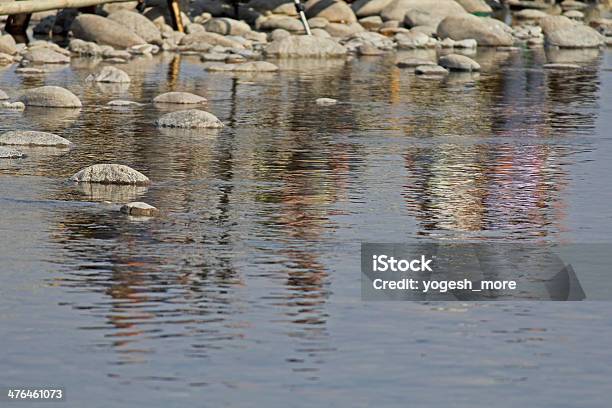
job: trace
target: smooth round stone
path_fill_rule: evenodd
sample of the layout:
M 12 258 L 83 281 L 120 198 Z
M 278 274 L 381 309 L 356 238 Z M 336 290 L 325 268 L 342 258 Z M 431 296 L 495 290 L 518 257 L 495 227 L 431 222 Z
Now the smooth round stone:
M 127 73 L 115 67 L 111 66 L 104 66 L 98 73 L 90 75 L 86 78 L 86 81 L 89 81 L 105 83 L 130 83 L 131 79 Z
M 316 99 L 315 103 L 320 106 L 328 106 L 335 105 L 337 102 L 337 100 L 332 98 L 319 98 L 317 99 Z
M 78 108 L 83 107 L 78 97 L 71 92 L 64 88 L 56 86 L 44 86 L 42 87 L 30 89 L 25 91 L 19 100 L 27 106 L 31 106 L 55 108 Z
M 458 54 L 449 54 L 440 57 L 438 63 L 441 66 L 452 71 L 468 71 L 468 72 L 480 70 L 480 65 L 476 62 L 470 58 L 466 56 Z
M 10 110 L 21 111 L 25 110 L 25 105 L 21 102 L 16 102 L 0 101 L 0 108 Z
M 15 149 L 4 147 L 0 147 L 0 159 L 6 159 L 23 158 L 25 155 L 20 151 Z
M 136 106 L 140 106 L 143 104 L 134 101 L 124 100 L 112 100 L 107 103 L 107 106 L 120 107 Z
M 136 185 L 146 185 L 150 184 L 149 178 L 136 170 L 124 165 L 114 164 L 97 164 L 84 168 L 72 176 L 70 180 L 77 182 L 107 184 Z
M 419 58 L 407 58 L 399 61 L 395 64 L 400 68 L 414 68 L 418 66 L 431 65 L 436 65 L 436 63 L 432 61 Z
M 9 131 L 0 135 L 0 145 L 10 145 L 33 146 L 56 147 L 60 147 L 64 148 L 73 146 L 72 142 L 55 134 L 45 132 L 33 131 Z
M 206 53 L 201 56 L 201 60 L 204 61 L 209 61 L 224 62 L 228 55 L 224 53 L 217 53 L 214 52 L 210 53 Z
M 143 202 L 130 202 L 130 203 L 123 205 L 120 210 L 122 213 L 127 214 L 133 216 L 140 216 L 151 217 L 159 214 L 159 210 L 155 207 Z
M 445 68 L 438 65 L 420 65 L 422 66 L 417 66 L 415 69 L 415 74 L 419 75 L 432 76 L 440 76 L 447 75 L 449 71 L 445 69 Z
M 0 100 L 5 100 L 9 99 L 9 97 L 4 91 L 0 90 Z
M 185 129 L 206 128 L 222 128 L 224 125 L 216 116 L 208 112 L 195 109 L 190 110 L 178 111 L 165 114 L 161 118 L 157 120 L 156 125 L 163 128 L 181 128 Z
M 204 103 L 208 100 L 201 96 L 186 92 L 170 92 L 159 95 L 152 100 L 154 103 L 163 104 L 199 104 Z
M 545 64 L 542 66 L 546 69 L 557 70 L 573 70 L 582 68 L 580 66 L 575 64 L 561 63 L 547 63 L 549 64 Z

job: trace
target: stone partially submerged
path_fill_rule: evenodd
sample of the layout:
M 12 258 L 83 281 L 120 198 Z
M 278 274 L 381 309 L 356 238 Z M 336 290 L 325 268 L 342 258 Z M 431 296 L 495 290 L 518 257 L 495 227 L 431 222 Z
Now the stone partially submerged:
M 78 108 L 83 107 L 78 97 L 68 90 L 64 88 L 56 86 L 42 86 L 44 87 L 33 88 L 25 91 L 19 100 L 27 106 L 32 106 L 54 108 Z
M 85 168 L 73 175 L 70 180 L 75 182 L 82 183 L 114 184 L 121 185 L 130 185 L 143 186 L 151 184 L 149 178 L 143 174 L 125 165 L 113 164 L 97 164 Z
M 156 125 L 161 128 L 180 128 L 185 129 L 208 128 L 221 128 L 225 125 L 214 115 L 205 111 L 194 109 L 186 110 L 167 113 L 157 120 Z
M 4 147 L 0 146 L 0 159 L 9 159 L 22 158 L 25 156 L 21 151 L 11 148 Z
M 73 143 L 66 139 L 51 133 L 35 131 L 9 131 L 0 135 L 0 145 L 38 146 L 45 147 L 57 147 L 64 148 L 73 146 Z
M 282 39 L 273 41 L 265 50 L 265 54 L 269 56 L 284 57 L 318 57 L 322 58 L 329 57 L 340 57 L 347 54 L 347 48 L 328 38 L 317 37 L 313 36 L 291 36 Z
M 449 54 L 440 57 L 438 63 L 441 66 L 449 70 L 454 71 L 468 71 L 468 72 L 480 70 L 480 65 L 476 62 L 470 58 L 466 56 L 458 54 Z
M 478 17 L 470 14 L 450 15 L 440 22 L 437 28 L 437 34 L 440 39 L 450 38 L 454 40 L 459 40 L 474 39 L 479 46 L 512 46 L 514 42 L 510 27 L 501 21 L 486 17 Z
M 7 95 L 4 91 L 0 90 L 0 100 L 8 100 L 9 98 L 8 93 Z
M 201 96 L 186 92 L 168 92 L 158 96 L 153 99 L 153 102 L 157 104 L 200 104 L 204 103 L 208 100 Z
M 159 214 L 159 210 L 155 207 L 148 204 L 144 202 L 131 202 L 124 205 L 120 208 L 120 211 L 125 214 L 133 216 L 141 216 L 150 217 L 155 216 Z
M 105 66 L 99 71 L 95 74 L 89 75 L 85 80 L 89 82 L 114 83 L 130 83 L 131 79 L 127 73 L 115 67 L 111 66 Z
M 604 44 L 604 37 L 594 29 L 579 22 L 575 22 L 564 16 L 550 16 L 543 19 L 539 22 L 542 28 L 545 38 L 546 44 L 550 46 L 554 46 L 562 48 L 595 48 Z

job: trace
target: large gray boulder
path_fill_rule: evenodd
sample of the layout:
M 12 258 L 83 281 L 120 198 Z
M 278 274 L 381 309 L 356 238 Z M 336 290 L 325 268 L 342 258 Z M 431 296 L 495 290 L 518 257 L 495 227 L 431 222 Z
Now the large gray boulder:
M 351 7 L 357 17 L 363 17 L 374 16 L 379 15 L 384 8 L 390 4 L 394 0 L 358 0 L 351 4 Z
M 145 40 L 127 27 L 113 20 L 96 15 L 90 14 L 82 14 L 75 19 L 71 27 L 71 30 L 75 38 L 81 39 L 85 41 L 90 41 L 105 45 L 109 45 L 118 48 L 125 49 L 137 45 L 146 44 Z
M 479 17 L 466 13 L 461 15 L 447 17 L 438 25 L 437 34 L 441 39 L 449 38 L 456 40 L 474 39 L 479 46 L 511 46 L 514 42 L 510 27 L 498 20 L 487 17 Z
M 540 20 L 539 24 L 542 28 L 547 45 L 563 48 L 593 48 L 598 47 L 604 44 L 604 37 L 594 29 L 579 22 L 576 22 L 564 16 L 550 16 Z
M 349 5 L 342 0 L 308 0 L 305 5 L 305 13 L 308 18 L 312 18 L 319 17 L 324 18 L 333 23 L 345 23 L 349 24 L 358 21 L 353 11 Z
M 0 145 L 38 146 L 51 147 L 62 147 L 60 148 L 70 147 L 73 145 L 70 141 L 57 135 L 51 133 L 35 131 L 9 131 L 0 135 Z
M 13 55 L 17 53 L 16 43 L 12 36 L 8 34 L 4 35 L 0 35 L 0 53 L 9 54 L 9 55 Z
M 160 31 L 156 25 L 151 20 L 136 12 L 128 10 L 119 10 L 109 15 L 108 18 L 118 23 L 132 31 L 142 38 L 145 42 L 159 44 L 162 40 Z
M 19 100 L 27 106 L 55 108 L 78 108 L 83 107 L 78 97 L 68 90 L 67 89 L 55 86 L 44 86 L 42 87 L 29 89 L 24 92 Z
M 465 9 L 453 0 L 394 0 L 384 8 L 381 13 L 381 16 L 385 21 L 390 20 L 403 21 L 407 11 L 412 10 L 424 13 L 431 15 L 433 20 L 438 22 L 448 16 L 466 14 Z
M 291 36 L 280 40 L 276 40 L 269 44 L 264 51 L 266 55 L 280 57 L 340 57 L 347 54 L 347 48 L 328 38 L 324 38 L 312 36 Z
M 85 168 L 74 174 L 70 179 L 75 182 L 82 183 L 118 184 L 121 185 L 146 185 L 150 184 L 149 178 L 143 174 L 125 165 L 113 164 L 97 164 Z
M 178 111 L 165 114 L 156 122 L 157 127 L 164 128 L 181 128 L 185 129 L 208 128 L 221 128 L 225 125 L 214 115 L 205 111 L 194 109 L 188 110 Z

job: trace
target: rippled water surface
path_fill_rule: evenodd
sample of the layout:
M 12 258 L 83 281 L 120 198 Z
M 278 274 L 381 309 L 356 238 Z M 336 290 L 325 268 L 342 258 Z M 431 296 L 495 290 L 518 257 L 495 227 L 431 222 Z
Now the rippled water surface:
M 12 67 L 0 68 L 0 88 L 15 97 L 25 88 L 46 85 L 67 86 L 83 100 L 83 110 L 0 111 L 0 130 L 28 129 L 55 132 L 77 144 L 73 151 L 27 149 L 25 160 L 0 160 L 0 342 L 0 384 L 65 386 L 69 407 L 138 406 L 164 407 L 205 406 L 391 406 L 606 407 L 611 397 L 612 315 L 606 302 L 564 303 L 469 303 L 362 302 L 360 294 L 360 242 L 410 242 L 421 239 L 543 240 L 565 242 L 609 242 L 612 219 L 610 180 L 612 172 L 612 55 L 609 51 L 545 52 L 479 52 L 482 74 L 453 74 L 443 80 L 422 79 L 394 66 L 396 55 L 346 60 L 280 62 L 281 74 L 233 75 L 205 73 L 196 57 L 141 59 L 120 66 L 133 77 L 130 86 L 96 86 L 83 81 L 97 63 L 83 58 L 41 77 L 20 77 Z M 205 108 L 226 123 L 224 130 L 191 132 L 155 129 L 154 120 L 172 108 L 152 106 L 111 108 L 104 105 L 114 98 L 148 103 L 157 94 L 170 90 L 195 92 L 209 99 Z M 127 164 L 147 174 L 154 182 L 149 189 L 77 187 L 64 180 L 82 167 L 102 161 Z M 137 199 L 156 205 L 164 216 L 148 220 L 129 219 L 117 211 L 120 202 Z M 582 70 L 563 72 L 543 70 L 546 61 L 580 61 Z M 339 105 L 321 108 L 313 103 L 317 97 L 337 97 Z

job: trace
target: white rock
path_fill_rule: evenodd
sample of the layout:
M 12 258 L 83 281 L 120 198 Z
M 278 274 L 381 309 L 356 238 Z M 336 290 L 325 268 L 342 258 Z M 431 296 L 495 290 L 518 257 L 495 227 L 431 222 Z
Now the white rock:
M 84 168 L 72 176 L 71 180 L 76 182 L 108 184 L 139 185 L 146 185 L 150 184 L 150 179 L 143 174 L 125 165 L 113 164 L 97 164 Z
M 21 102 L 16 102 L 0 101 L 0 108 L 10 110 L 22 111 L 25 110 L 25 105 Z
M 186 92 L 169 92 L 160 95 L 154 98 L 152 102 L 159 104 L 200 104 L 204 103 L 208 100 L 201 96 Z
M 121 107 L 134 106 L 142 106 L 142 104 L 134 101 L 124 100 L 112 100 L 107 103 L 107 106 Z
M 198 128 L 222 128 L 224 125 L 216 116 L 208 112 L 195 109 L 190 110 L 185 110 L 168 113 L 162 116 L 156 123 L 157 127 L 193 129 Z
M 100 71 L 95 74 L 89 75 L 85 80 L 89 82 L 114 83 L 130 83 L 131 79 L 127 73 L 115 67 L 111 66 L 104 66 Z
M 45 132 L 33 131 L 9 131 L 0 135 L 0 145 L 12 145 L 33 146 L 56 147 L 60 147 L 64 148 L 73 146 L 72 142 L 55 134 Z
M 415 74 L 419 75 L 430 76 L 443 76 L 448 74 L 448 70 L 440 66 L 436 65 L 423 65 L 421 66 L 417 66 L 415 69 Z
M 335 105 L 337 102 L 337 100 L 332 98 L 319 98 L 317 99 L 316 99 L 315 103 L 320 106 L 328 106 Z
M 11 148 L 4 147 L 0 147 L 0 159 L 9 159 L 20 158 L 24 157 L 24 155 L 21 151 Z
M 149 217 L 154 216 L 159 214 L 159 210 L 155 207 L 143 202 L 131 202 L 122 206 L 120 210 L 122 213 L 127 214 L 133 216 L 144 216 Z

